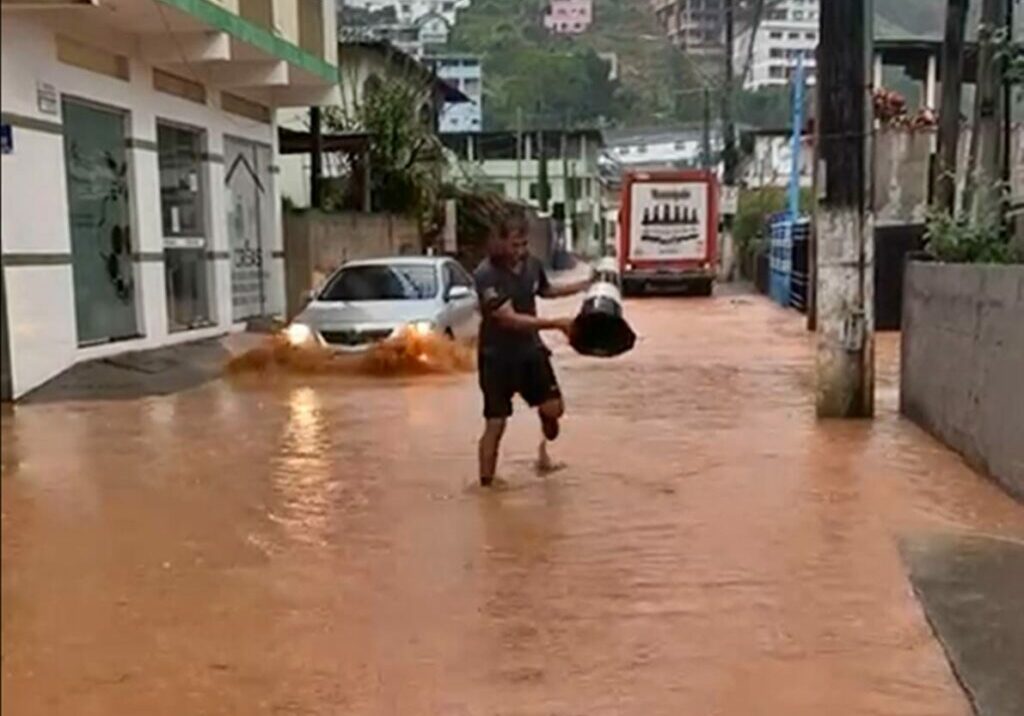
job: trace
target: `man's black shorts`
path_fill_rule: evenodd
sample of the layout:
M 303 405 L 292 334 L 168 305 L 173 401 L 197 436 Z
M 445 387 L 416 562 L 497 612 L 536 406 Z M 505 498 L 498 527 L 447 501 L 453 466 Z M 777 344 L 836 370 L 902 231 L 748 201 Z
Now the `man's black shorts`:
M 536 352 L 524 357 L 512 359 L 481 355 L 479 359 L 479 382 L 484 398 L 484 416 L 488 419 L 508 418 L 513 412 L 513 397 L 518 393 L 530 407 L 538 407 L 544 403 L 561 397 L 561 392 L 547 352 Z

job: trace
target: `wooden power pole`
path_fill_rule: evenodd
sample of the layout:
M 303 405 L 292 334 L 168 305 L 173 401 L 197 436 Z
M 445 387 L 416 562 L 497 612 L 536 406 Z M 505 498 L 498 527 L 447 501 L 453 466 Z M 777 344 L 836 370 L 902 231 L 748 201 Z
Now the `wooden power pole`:
M 736 185 L 736 174 L 738 162 L 734 113 L 735 87 L 734 57 L 735 33 L 735 0 L 725 0 L 725 67 L 722 102 L 723 162 L 723 186 L 732 191 Z M 735 248 L 733 238 L 733 215 L 724 215 L 721 248 L 721 263 L 720 278 L 726 282 L 732 279 L 735 260 Z
M 311 150 L 310 191 L 310 204 L 313 209 L 323 209 L 323 189 L 322 185 L 323 175 L 323 146 L 322 115 L 320 107 L 311 107 L 309 111 L 310 131 L 312 143 Z
M 994 32 L 1001 27 L 1006 17 L 1006 0 L 982 0 L 977 61 L 977 86 L 975 99 L 974 120 L 967 171 L 964 207 L 973 222 L 977 223 L 989 221 L 998 213 L 1001 199 L 998 181 L 1001 177 L 1002 119 L 1001 105 L 1003 89 L 1002 74 L 1002 63 L 997 57 Z
M 871 202 L 871 128 L 873 124 L 872 84 L 873 0 L 847 0 L 820 4 L 820 43 L 827 51 L 819 52 L 819 198 L 816 214 L 817 246 L 816 254 L 818 291 L 817 410 L 819 417 L 852 418 L 872 417 L 874 410 L 874 341 L 873 220 Z
M 964 77 L 964 35 L 967 25 L 967 7 L 969 0 L 946 0 L 946 37 L 942 44 L 942 97 L 939 104 L 939 162 L 935 185 L 935 205 L 953 215 L 956 207 L 956 160 L 960 145 L 960 103 L 963 91 Z

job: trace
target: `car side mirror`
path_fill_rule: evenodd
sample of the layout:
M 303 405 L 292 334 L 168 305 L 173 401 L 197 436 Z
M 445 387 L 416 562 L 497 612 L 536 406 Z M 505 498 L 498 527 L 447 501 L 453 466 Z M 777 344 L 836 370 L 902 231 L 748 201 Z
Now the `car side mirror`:
M 450 286 L 447 292 L 446 300 L 451 301 L 461 300 L 470 297 L 472 292 L 469 287 L 461 285 Z

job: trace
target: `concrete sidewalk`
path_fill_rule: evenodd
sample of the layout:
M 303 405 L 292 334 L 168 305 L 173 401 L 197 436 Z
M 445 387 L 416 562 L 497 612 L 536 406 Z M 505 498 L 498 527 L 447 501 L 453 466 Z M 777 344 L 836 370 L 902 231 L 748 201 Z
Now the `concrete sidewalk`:
M 902 550 L 914 588 L 923 605 L 930 624 L 943 645 L 956 674 L 968 693 L 979 716 L 1019 716 L 1024 713 L 1024 542 L 973 535 L 943 534 L 904 540 Z

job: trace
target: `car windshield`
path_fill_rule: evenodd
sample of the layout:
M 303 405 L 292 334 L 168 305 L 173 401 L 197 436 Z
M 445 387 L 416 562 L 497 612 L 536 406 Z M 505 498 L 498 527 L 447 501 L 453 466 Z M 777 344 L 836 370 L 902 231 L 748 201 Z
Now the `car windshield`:
M 326 287 L 319 297 L 320 301 L 347 301 L 351 302 L 366 301 L 412 300 L 421 300 L 433 298 L 437 295 L 438 287 L 436 268 L 428 265 L 367 265 L 346 268 L 339 272 Z

